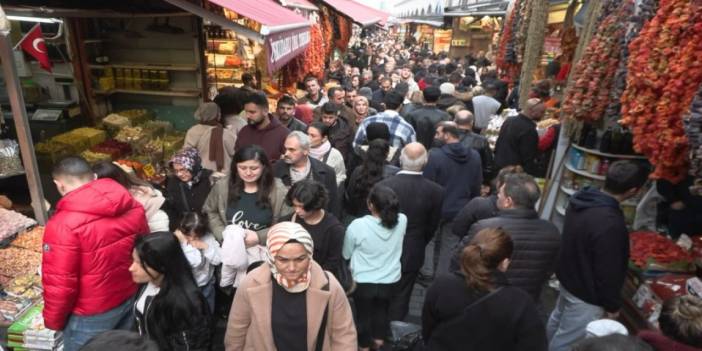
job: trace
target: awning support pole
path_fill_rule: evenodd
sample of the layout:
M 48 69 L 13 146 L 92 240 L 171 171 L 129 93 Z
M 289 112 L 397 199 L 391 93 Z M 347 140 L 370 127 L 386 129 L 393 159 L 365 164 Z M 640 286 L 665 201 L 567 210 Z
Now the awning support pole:
M 19 143 L 23 164 L 28 182 L 35 219 L 42 225 L 46 224 L 48 218 L 46 209 L 41 181 L 35 156 L 35 152 L 31 135 L 21 87 L 16 68 L 11 44 L 8 36 L 0 34 L 0 62 L 1 60 L 7 90 Z

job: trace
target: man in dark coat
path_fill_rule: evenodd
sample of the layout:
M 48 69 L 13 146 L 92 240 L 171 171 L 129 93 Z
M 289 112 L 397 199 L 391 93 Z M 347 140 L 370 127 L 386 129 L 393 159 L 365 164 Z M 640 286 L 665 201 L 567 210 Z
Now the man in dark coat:
M 386 179 L 379 183 L 387 186 L 394 190 L 399 197 L 400 211 L 408 217 L 407 229 L 403 241 L 401 261 L 402 273 L 400 281 L 395 284 L 389 310 L 389 319 L 402 321 L 407 316 L 412 289 L 425 259 L 425 249 L 437 230 L 441 216 L 441 209 L 444 193 L 444 189 L 439 185 L 423 177 L 422 170 L 428 161 L 428 154 L 423 145 L 417 142 L 406 145 L 401 152 L 400 159 L 402 170 L 394 176 Z
M 329 194 L 329 200 L 326 209 L 338 217 L 340 216 L 340 205 L 337 188 L 336 177 L 334 169 L 327 165 L 309 156 L 310 143 L 309 138 L 306 134 L 298 131 L 294 131 L 289 134 L 285 141 L 285 153 L 283 156 L 283 162 L 276 162 L 273 168 L 274 176 L 281 179 L 284 184 L 288 187 L 297 182 L 303 180 L 314 180 L 323 183 Z
M 560 235 L 558 229 L 550 222 L 540 219 L 535 209 L 535 205 L 540 196 L 539 187 L 531 176 L 523 173 L 506 175 L 504 183 L 499 190 L 498 197 L 498 203 L 499 212 L 497 217 L 481 220 L 471 226 L 469 234 L 462 239 L 455 252 L 452 262 L 452 270 L 459 269 L 459 256 L 461 251 L 480 230 L 487 228 L 503 228 L 511 237 L 514 245 L 514 249 L 509 267 L 505 274 L 512 286 L 522 288 L 538 303 L 542 287 L 554 271 L 560 245 Z
M 492 178 L 494 162 L 492 150 L 490 149 L 488 140 L 483 136 L 473 132 L 474 118 L 473 114 L 467 110 L 460 110 L 455 115 L 454 120 L 459 130 L 460 136 L 460 143 L 477 151 L 481 158 L 481 161 L 483 173 L 483 179 L 486 184 L 490 182 Z
M 538 134 L 536 130 L 536 122 L 542 118 L 545 112 L 545 107 L 541 100 L 535 98 L 527 100 L 527 106 L 518 116 L 509 118 L 504 123 L 501 128 L 495 147 L 495 165 L 497 169 L 510 165 L 521 165 L 527 173 L 533 175 L 536 173 L 536 158 L 538 151 Z
M 445 188 L 446 193 L 442 207 L 441 216 L 441 228 L 437 236 L 434 240 L 433 274 L 448 272 L 451 255 L 458 240 L 451 232 L 453 219 L 456 215 L 471 199 L 480 195 L 482 180 L 482 173 L 480 157 L 477 152 L 461 144 L 458 138 L 458 130 L 454 122 L 443 122 L 438 125 L 436 136 L 439 142 L 443 143 L 443 147 L 435 148 L 430 151 L 428 163 L 424 170 L 423 175 L 428 179 L 434 181 Z
M 346 118 L 340 115 L 340 111 L 341 105 L 331 102 L 327 102 L 322 107 L 322 123 L 329 127 L 328 138 L 331 145 L 339 151 L 345 160 L 348 160 L 350 154 L 352 149 L 352 144 L 355 134 L 353 128 L 346 119 Z
M 439 122 L 447 121 L 451 118 L 448 113 L 440 109 L 435 105 L 441 93 L 437 87 L 429 86 L 424 91 L 424 98 L 425 102 L 423 106 L 409 113 L 406 118 L 407 122 L 411 124 L 417 135 L 417 141 L 421 143 L 426 149 L 431 149 L 436 131 L 436 127 Z
M 556 306 L 549 319 L 547 329 L 551 351 L 561 351 L 570 350 L 570 346 L 585 336 L 585 329 L 591 321 L 603 318 L 617 319 L 622 302 L 622 289 L 628 268 L 629 254 L 629 235 L 620 203 L 636 195 L 646 182 L 647 176 L 644 167 L 633 161 L 618 161 L 611 164 L 606 176 L 603 190 L 588 187 L 578 192 L 571 197 L 564 222 L 559 266 L 555 273 L 560 282 L 560 291 Z

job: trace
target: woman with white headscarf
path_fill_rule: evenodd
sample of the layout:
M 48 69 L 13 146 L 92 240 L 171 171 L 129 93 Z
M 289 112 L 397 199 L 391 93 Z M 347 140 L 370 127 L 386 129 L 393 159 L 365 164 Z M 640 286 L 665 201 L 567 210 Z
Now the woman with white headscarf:
M 344 290 L 332 274 L 324 271 L 313 259 L 314 244 L 311 236 L 300 224 L 289 222 L 282 222 L 273 226 L 268 233 L 266 244 L 267 252 L 266 263 L 253 270 L 244 278 L 235 296 L 228 322 L 225 338 L 226 350 L 326 350 L 355 351 L 357 347 L 357 337 L 352 314 Z

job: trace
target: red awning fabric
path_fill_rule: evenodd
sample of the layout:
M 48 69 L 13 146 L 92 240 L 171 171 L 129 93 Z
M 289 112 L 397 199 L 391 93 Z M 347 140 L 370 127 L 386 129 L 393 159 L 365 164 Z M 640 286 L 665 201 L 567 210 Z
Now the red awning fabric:
M 309 1 L 307 0 L 281 0 L 281 4 L 286 7 L 297 8 L 316 11 L 318 10 L 318 7 Z
M 308 20 L 291 10 L 285 8 L 272 0 L 210 0 L 210 2 L 235 12 L 240 15 L 251 19 L 262 24 L 261 34 L 265 36 L 271 34 L 295 29 L 305 27 L 309 28 L 310 24 Z
M 364 27 L 370 26 L 377 23 L 385 24 L 384 23 L 390 15 L 384 12 L 367 6 L 352 0 L 322 0 L 327 4 L 339 12 L 347 16 L 357 23 Z

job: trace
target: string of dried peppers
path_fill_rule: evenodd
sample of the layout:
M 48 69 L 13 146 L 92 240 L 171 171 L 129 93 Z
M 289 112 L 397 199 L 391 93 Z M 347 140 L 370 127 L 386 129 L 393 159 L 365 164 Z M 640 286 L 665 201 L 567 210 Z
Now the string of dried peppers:
M 283 78 L 283 86 L 288 87 L 293 87 L 296 83 L 304 80 L 305 76 L 312 75 L 320 79 L 323 77 L 325 62 L 323 39 L 321 30 L 319 24 L 313 24 L 310 29 L 310 42 L 304 53 L 298 56 L 285 65 L 282 70 Z
M 651 176 L 654 179 L 665 179 L 675 183 L 685 178 L 689 162 L 688 157 L 688 140 L 683 129 L 682 116 L 687 111 L 702 80 L 702 9 L 699 1 L 679 0 L 662 0 L 655 17 L 644 26 L 639 37 L 632 42 L 629 47 L 631 55 L 628 65 L 627 87 L 622 97 L 622 124 L 631 127 L 634 137 L 634 147 L 636 151 L 646 155 L 655 168 Z
M 568 118 L 573 118 L 581 121 L 592 122 L 599 120 L 610 102 L 610 91 L 620 60 L 622 51 L 620 45 L 624 40 L 629 22 L 620 20 L 633 12 L 633 2 L 628 0 L 621 3 L 618 9 L 604 18 L 586 49 L 582 57 L 575 67 L 574 72 L 574 85 L 568 90 L 564 101 L 563 110 Z

